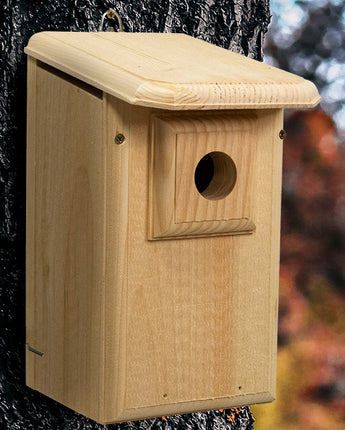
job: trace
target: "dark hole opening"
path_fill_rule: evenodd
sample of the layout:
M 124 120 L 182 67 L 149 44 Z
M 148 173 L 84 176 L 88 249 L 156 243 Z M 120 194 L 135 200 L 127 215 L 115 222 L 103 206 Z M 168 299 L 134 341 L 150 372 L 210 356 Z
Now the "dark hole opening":
M 198 191 L 202 194 L 207 188 L 210 184 L 213 178 L 214 174 L 214 164 L 211 156 L 208 154 L 202 158 L 198 164 L 195 171 L 195 184 Z
M 195 185 L 199 193 L 205 198 L 209 200 L 219 200 L 225 198 L 231 192 L 235 185 L 237 178 L 237 172 L 235 164 L 231 157 L 223 152 L 215 151 L 207 154 L 201 158 L 194 171 L 194 179 Z

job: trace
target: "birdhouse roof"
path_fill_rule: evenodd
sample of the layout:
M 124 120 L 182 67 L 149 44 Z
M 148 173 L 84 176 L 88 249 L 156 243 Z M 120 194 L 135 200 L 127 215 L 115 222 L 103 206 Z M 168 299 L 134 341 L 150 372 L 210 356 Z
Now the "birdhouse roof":
M 313 107 L 319 103 L 320 97 L 314 84 L 298 76 L 183 34 L 169 33 L 131 33 L 101 32 L 97 33 L 65 32 L 44 32 L 33 35 L 24 51 L 29 55 L 122 100 L 132 104 L 172 110 L 214 109 L 272 108 L 299 107 Z

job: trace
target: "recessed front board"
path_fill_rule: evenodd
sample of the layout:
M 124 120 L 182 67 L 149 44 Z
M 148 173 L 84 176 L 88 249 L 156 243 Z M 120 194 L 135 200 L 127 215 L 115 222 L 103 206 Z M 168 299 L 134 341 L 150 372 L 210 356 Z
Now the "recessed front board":
M 152 138 L 153 142 L 151 174 L 152 200 L 151 239 L 157 239 L 243 233 L 251 233 L 256 229 L 253 220 L 257 142 L 258 118 L 256 112 L 234 111 L 221 114 L 217 113 L 161 115 L 153 119 L 152 125 L 153 131 Z
M 282 148 L 281 132 L 284 106 L 311 106 L 319 100 L 315 86 L 297 77 L 183 35 L 169 35 L 54 33 L 45 32 L 32 38 L 28 46 L 27 237 L 27 385 L 102 424 L 273 401 L 275 395 Z

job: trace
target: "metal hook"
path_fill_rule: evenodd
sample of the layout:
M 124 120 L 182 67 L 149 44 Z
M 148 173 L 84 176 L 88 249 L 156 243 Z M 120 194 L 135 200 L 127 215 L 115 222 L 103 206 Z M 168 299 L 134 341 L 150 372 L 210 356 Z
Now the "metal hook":
M 119 31 L 122 32 L 123 32 L 123 27 L 122 20 L 120 16 L 115 10 L 111 9 L 107 10 L 102 16 L 101 20 L 98 30 L 100 32 L 104 31 L 103 30 L 105 16 L 106 17 L 109 19 L 114 19 L 116 16 L 119 26 Z M 108 31 L 113 31 L 109 29 L 108 29 Z

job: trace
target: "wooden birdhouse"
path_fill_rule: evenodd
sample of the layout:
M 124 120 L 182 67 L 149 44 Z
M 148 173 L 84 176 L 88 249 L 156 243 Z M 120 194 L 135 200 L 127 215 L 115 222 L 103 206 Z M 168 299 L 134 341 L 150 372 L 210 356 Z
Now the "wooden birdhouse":
M 42 32 L 33 36 L 25 50 L 28 56 L 27 273 L 27 385 L 100 423 L 109 423 L 274 401 L 276 378 L 277 319 L 283 128 L 283 107 L 313 107 L 321 100 L 315 86 L 302 78 L 182 34 Z

